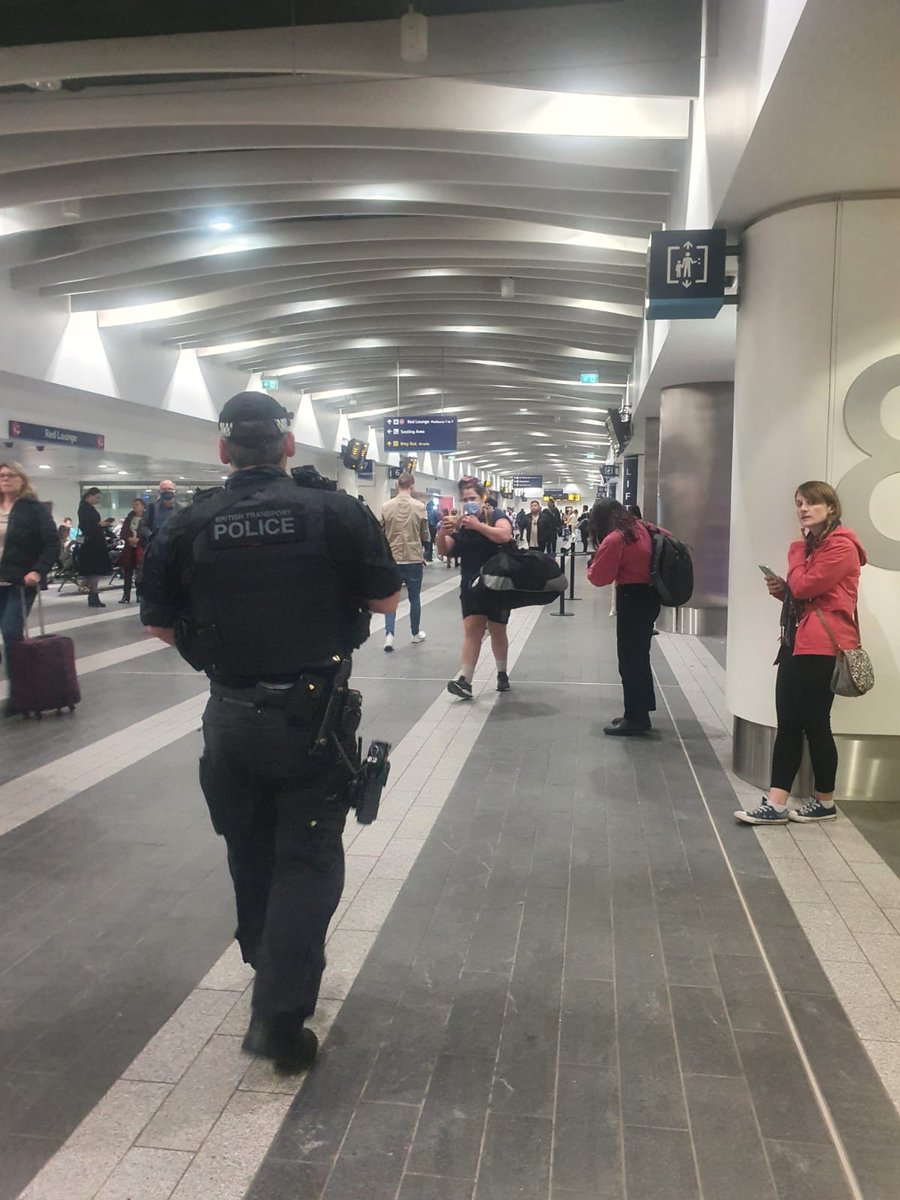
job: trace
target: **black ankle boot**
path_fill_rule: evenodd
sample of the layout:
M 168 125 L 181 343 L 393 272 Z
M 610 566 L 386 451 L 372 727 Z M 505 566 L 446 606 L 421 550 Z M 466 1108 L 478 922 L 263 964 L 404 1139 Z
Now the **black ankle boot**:
M 105 608 L 106 606 L 101 601 L 98 593 L 90 593 L 88 599 L 88 606 L 92 608 Z

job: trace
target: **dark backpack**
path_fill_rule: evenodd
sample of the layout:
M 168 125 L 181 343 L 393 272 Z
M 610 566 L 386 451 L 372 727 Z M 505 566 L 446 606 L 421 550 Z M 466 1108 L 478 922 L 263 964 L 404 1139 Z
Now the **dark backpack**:
M 545 605 L 557 600 L 566 587 L 565 573 L 552 556 L 533 550 L 521 550 L 508 543 L 483 565 L 479 578 L 471 586 L 502 601 L 504 607 L 509 609 Z
M 694 586 L 694 576 L 692 559 L 688 546 L 655 526 L 646 524 L 651 540 L 651 558 L 650 571 L 651 581 L 663 606 L 678 607 L 687 603 L 692 597 Z

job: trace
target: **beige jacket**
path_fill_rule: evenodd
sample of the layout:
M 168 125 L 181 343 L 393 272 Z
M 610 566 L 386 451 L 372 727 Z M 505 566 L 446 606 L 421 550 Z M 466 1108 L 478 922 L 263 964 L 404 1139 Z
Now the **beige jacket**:
M 382 506 L 381 522 L 396 563 L 420 563 L 424 561 L 423 543 L 430 541 L 430 532 L 424 503 L 413 498 L 410 494 L 402 492 Z

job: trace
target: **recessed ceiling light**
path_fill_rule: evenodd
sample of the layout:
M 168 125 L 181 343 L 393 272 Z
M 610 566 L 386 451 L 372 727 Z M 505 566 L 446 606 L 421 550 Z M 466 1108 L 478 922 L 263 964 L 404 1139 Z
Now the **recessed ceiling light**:
M 129 472 L 122 470 L 116 473 L 120 476 L 126 476 Z
M 38 469 L 51 470 L 52 468 L 49 464 L 43 463 L 39 465 Z
M 234 223 L 230 220 L 223 218 L 219 218 L 209 222 L 209 228 L 218 233 L 226 233 L 234 230 Z

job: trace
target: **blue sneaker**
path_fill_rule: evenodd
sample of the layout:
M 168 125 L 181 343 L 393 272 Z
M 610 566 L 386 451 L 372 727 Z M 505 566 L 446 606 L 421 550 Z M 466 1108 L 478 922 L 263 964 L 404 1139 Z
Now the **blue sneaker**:
M 800 823 L 811 823 L 836 819 L 838 813 L 833 803 L 829 808 L 821 803 L 813 796 L 807 803 L 798 809 L 789 811 L 788 815 L 790 820 Z
M 753 810 L 738 810 L 733 814 L 737 821 L 752 825 L 785 825 L 789 823 L 788 809 L 777 810 L 765 799 L 760 806 Z

